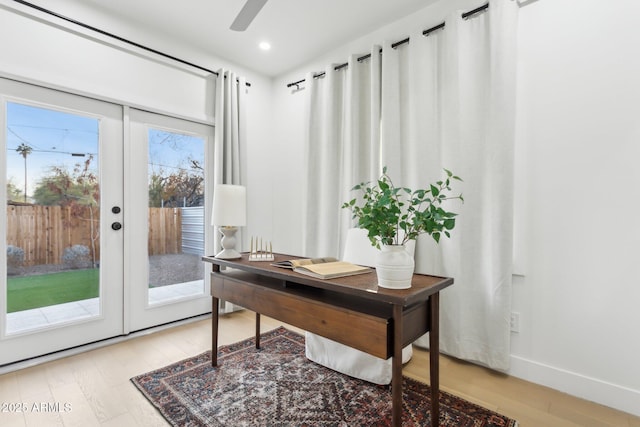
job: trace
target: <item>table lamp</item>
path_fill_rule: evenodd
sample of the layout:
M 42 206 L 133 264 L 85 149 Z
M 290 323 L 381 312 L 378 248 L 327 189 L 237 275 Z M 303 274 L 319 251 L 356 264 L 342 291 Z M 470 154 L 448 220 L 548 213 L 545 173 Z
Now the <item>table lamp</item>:
M 241 254 L 235 249 L 236 240 L 235 235 L 239 226 L 246 226 L 246 187 L 238 185 L 219 184 L 215 188 L 213 198 L 213 206 L 211 224 L 219 227 L 219 230 L 222 235 L 221 244 L 223 249 L 214 257 L 225 259 L 233 259 L 240 258 Z

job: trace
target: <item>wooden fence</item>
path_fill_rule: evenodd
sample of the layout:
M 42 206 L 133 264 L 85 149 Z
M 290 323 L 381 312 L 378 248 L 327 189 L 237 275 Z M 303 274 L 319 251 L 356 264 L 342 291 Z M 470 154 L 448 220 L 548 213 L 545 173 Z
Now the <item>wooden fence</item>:
M 179 208 L 149 208 L 148 252 L 149 255 L 175 254 L 181 253 L 182 241 L 182 210 Z
M 8 205 L 7 210 L 7 245 L 17 246 L 24 250 L 24 266 L 44 264 L 61 264 L 65 248 L 75 245 L 83 245 L 89 248 L 92 257 L 95 247 L 95 259 L 100 260 L 100 234 L 99 225 L 100 217 L 98 209 L 85 206 L 70 208 L 34 205 L 20 206 Z M 149 234 L 148 245 L 149 255 L 181 253 L 182 227 L 182 214 L 180 208 L 149 208 Z

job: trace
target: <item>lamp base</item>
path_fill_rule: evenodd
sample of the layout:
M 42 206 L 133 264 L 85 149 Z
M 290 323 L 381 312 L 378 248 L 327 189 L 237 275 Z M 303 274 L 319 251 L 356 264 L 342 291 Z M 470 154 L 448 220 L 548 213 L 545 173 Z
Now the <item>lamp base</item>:
M 242 257 L 242 255 L 234 249 L 224 249 L 214 256 L 216 257 L 214 258 L 225 259 L 237 259 Z
M 221 241 L 222 251 L 215 255 L 215 258 L 226 259 L 236 259 L 241 258 L 241 254 L 235 249 L 235 245 L 236 241 L 235 235 L 237 231 L 237 227 L 233 226 L 220 226 L 219 230 L 222 235 Z

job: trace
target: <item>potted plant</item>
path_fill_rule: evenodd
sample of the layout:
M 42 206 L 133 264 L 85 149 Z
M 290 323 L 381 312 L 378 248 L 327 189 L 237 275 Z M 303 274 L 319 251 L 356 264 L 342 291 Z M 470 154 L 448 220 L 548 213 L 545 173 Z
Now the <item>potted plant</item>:
M 404 187 L 396 187 L 387 173 L 387 168 L 384 166 L 382 174 L 376 182 L 361 183 L 353 187 L 352 191 L 361 191 L 360 201 L 356 198 L 344 203 L 342 207 L 351 210 L 359 228 L 367 230 L 371 244 L 381 250 L 376 267 L 378 276 L 379 286 L 399 289 L 410 288 L 414 267 L 414 259 L 405 251 L 405 244 L 424 233 L 428 234 L 438 243 L 443 235 L 448 237 L 455 226 L 456 213 L 447 211 L 441 205 L 448 200 L 458 199 L 463 202 L 462 194 L 455 196 L 450 196 L 452 181 L 461 179 L 445 168 L 446 177 L 422 189 L 414 190 Z

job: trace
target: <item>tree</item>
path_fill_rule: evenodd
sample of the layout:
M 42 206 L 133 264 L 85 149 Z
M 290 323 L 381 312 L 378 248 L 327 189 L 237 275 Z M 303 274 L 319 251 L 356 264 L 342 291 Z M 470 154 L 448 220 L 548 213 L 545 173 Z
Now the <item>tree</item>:
M 152 173 L 149 178 L 149 207 L 165 207 L 202 206 L 204 199 L 204 172 L 202 167 L 198 161 L 193 160 L 189 160 L 189 169 L 179 168 L 175 173 L 167 174 L 162 168 L 160 171 Z
M 162 130 L 152 129 L 149 133 L 149 168 L 148 177 L 149 207 L 187 207 L 202 206 L 204 202 L 204 169 L 202 165 L 204 161 L 204 141 L 196 137 Z
M 163 188 L 165 179 L 161 174 L 155 173 L 149 176 L 149 207 L 162 207 L 164 194 Z
M 23 200 L 24 199 L 24 195 L 22 191 L 14 183 L 12 178 L 10 178 L 7 183 L 7 200 L 10 201 L 18 202 Z
M 16 152 L 23 156 L 24 160 L 24 171 L 25 175 L 24 180 L 24 202 L 27 203 L 27 156 L 31 154 L 33 150 L 30 146 L 23 142 L 16 148 Z
M 66 206 L 70 204 L 72 200 L 80 200 L 82 191 L 77 185 L 69 172 L 58 167 L 50 167 L 48 175 L 42 178 L 37 184 L 32 195 L 32 199 L 35 204 L 50 206 Z

